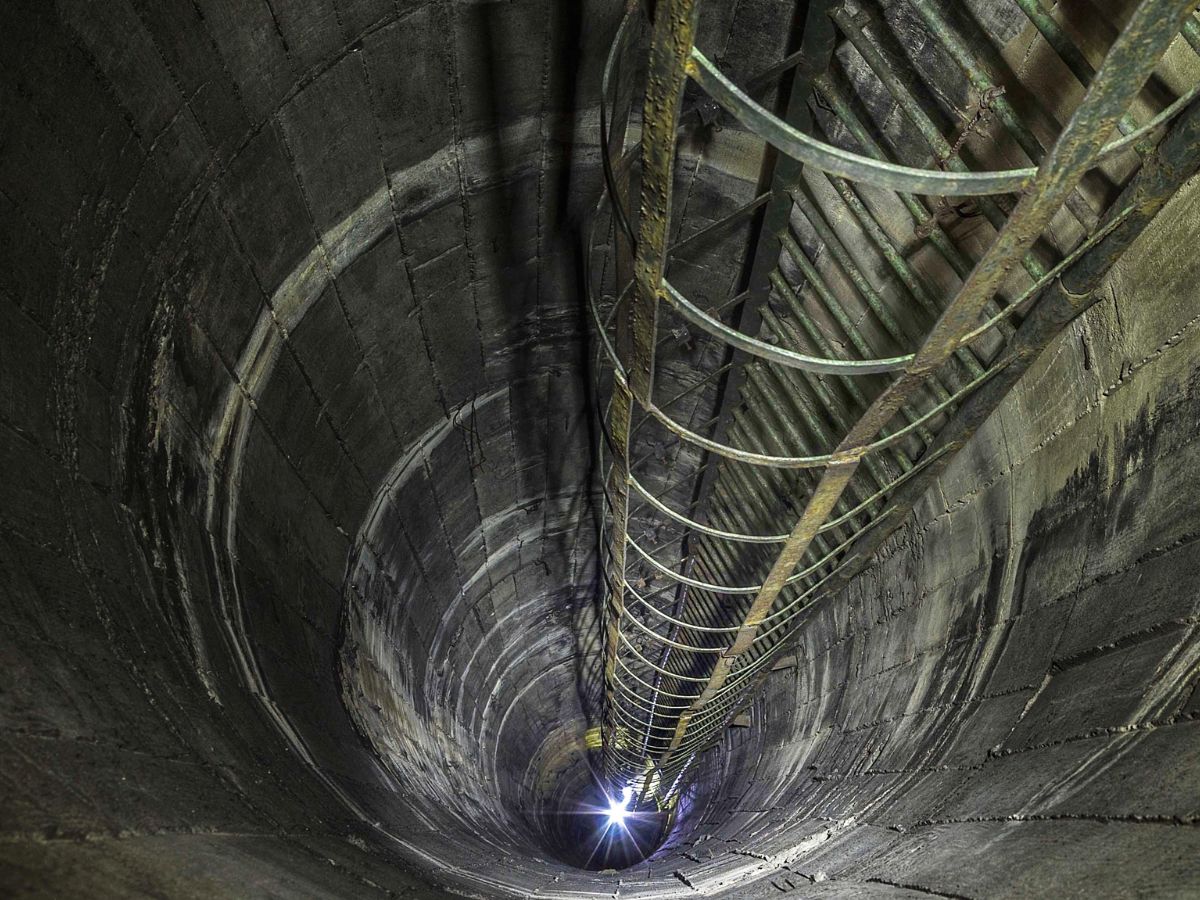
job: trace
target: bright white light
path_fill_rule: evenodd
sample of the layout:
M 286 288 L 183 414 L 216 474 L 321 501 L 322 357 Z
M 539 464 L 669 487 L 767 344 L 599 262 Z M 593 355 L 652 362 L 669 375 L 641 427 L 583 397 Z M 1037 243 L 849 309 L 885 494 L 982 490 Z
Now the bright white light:
M 633 789 L 631 786 L 626 786 L 623 790 L 620 801 L 609 797 L 609 806 L 607 810 L 608 822 L 609 826 L 618 825 L 622 825 L 630 813 L 627 807 L 632 797 Z

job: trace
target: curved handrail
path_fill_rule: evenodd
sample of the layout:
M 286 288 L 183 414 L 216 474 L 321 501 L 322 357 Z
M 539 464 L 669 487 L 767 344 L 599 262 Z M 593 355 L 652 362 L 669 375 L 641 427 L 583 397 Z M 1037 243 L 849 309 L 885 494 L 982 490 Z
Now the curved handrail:
M 785 154 L 829 174 L 907 193 L 949 197 L 981 196 L 1020 192 L 1032 182 L 1038 171 L 1037 166 L 982 172 L 949 172 L 895 164 L 860 155 L 816 139 L 776 117 L 746 94 L 697 48 L 692 48 L 687 74 L 727 111 L 760 137 Z M 1093 160 L 1096 165 L 1130 146 L 1177 115 L 1200 94 L 1199 84 L 1162 110 L 1146 124 L 1106 145 Z
M 672 419 L 654 405 L 645 409 L 668 429 L 684 440 L 724 457 L 736 461 L 768 467 L 789 469 L 810 468 L 855 462 L 870 454 L 897 444 L 916 432 L 928 422 L 968 395 L 1005 368 L 1012 361 L 1012 357 L 1002 360 L 960 389 L 902 428 L 883 438 L 848 449 L 814 456 L 782 457 L 747 451 L 707 438 Z
M 914 358 L 912 354 L 886 358 L 859 360 L 815 357 L 778 347 L 752 337 L 719 321 L 694 305 L 664 278 L 662 296 L 684 319 L 730 345 L 757 357 L 789 367 L 824 374 L 855 375 L 876 374 L 899 370 Z

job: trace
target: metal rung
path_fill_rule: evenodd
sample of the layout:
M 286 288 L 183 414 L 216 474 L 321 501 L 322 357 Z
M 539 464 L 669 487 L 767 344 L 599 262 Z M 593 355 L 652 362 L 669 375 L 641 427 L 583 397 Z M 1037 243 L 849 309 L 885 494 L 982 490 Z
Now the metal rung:
M 809 0 L 802 43 L 764 71 L 786 80 L 775 112 L 762 105 L 734 84 L 694 45 L 699 0 L 659 0 L 653 24 L 636 3 L 623 21 L 604 72 L 602 132 L 606 186 L 591 233 L 593 255 L 601 221 L 612 233 L 616 297 L 600 302 L 588 271 L 589 306 L 597 342 L 604 508 L 602 535 L 606 697 L 600 744 L 605 775 L 671 809 L 697 755 L 739 724 L 768 674 L 796 661 L 784 653 L 806 621 L 808 607 L 839 589 L 913 504 L 1043 347 L 1087 301 L 1115 259 L 1180 184 L 1200 167 L 1200 84 L 1139 125 L 1128 111 L 1177 33 L 1200 49 L 1193 0 L 1142 0 L 1094 70 L 1036 0 L 1017 0 L 1028 18 L 1086 88 L 1086 95 L 1049 147 L 1036 139 L 1017 100 L 999 95 L 994 76 L 947 16 L 953 0 L 906 0 L 957 64 L 961 84 L 915 84 L 921 73 L 897 71 L 876 44 L 889 24 L 872 18 L 871 36 L 834 0 Z M 672 249 L 667 240 L 682 101 L 689 79 L 772 152 L 765 154 L 758 195 Z M 1036 165 L 974 172 L 959 155 L 966 132 L 951 142 L 917 96 L 961 96 L 969 89 L 990 94 L 1002 125 Z M 741 277 L 728 299 L 699 303 L 666 277 L 672 254 L 702 251 L 704 236 L 742 223 L 750 226 Z M 891 95 L 924 146 L 885 148 L 854 107 L 855 82 L 838 75 L 834 54 L 841 40 L 853 45 L 868 65 L 855 75 Z M 620 63 L 646 27 L 652 33 L 639 149 L 624 150 L 631 96 L 614 97 Z M 1097 215 L 1076 190 L 1082 178 L 1102 161 L 1125 152 L 1136 171 L 1115 204 Z M 974 259 L 936 218 L 947 197 L 971 197 L 993 234 L 988 249 Z M 1065 208 L 1085 230 L 1062 249 L 1047 240 L 1050 221 Z M 874 212 L 882 202 L 907 212 L 911 234 Z M 942 266 L 958 286 L 937 297 L 928 265 Z M 688 325 L 690 350 L 671 338 L 667 319 Z M 849 134 L 852 149 L 816 135 Z

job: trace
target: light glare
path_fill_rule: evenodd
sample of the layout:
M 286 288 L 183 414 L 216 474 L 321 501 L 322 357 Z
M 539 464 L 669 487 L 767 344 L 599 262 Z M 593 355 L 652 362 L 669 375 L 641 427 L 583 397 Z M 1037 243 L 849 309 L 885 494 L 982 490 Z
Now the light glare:
M 623 825 L 626 819 L 630 814 L 627 807 L 632 797 L 633 790 L 631 786 L 627 786 L 622 790 L 622 795 L 620 801 L 609 798 L 609 806 L 607 812 L 609 826 L 618 825 Z

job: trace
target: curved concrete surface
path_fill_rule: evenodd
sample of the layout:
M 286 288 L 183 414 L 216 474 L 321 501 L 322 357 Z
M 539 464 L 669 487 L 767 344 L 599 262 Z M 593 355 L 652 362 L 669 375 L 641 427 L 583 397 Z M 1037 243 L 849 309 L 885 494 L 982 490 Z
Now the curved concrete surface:
M 1200 884 L 1200 638 L 1195 584 L 1200 566 L 1200 358 L 1196 190 L 1178 195 L 1107 280 L 1105 300 L 1062 334 L 854 584 L 810 609 L 808 630 L 741 727 L 707 755 L 673 832 L 651 857 L 623 871 L 589 871 L 569 812 L 591 788 L 585 734 L 597 707 L 594 449 L 579 271 L 581 225 L 599 190 L 595 105 L 602 57 L 620 11 L 618 2 L 318 0 L 18 0 L 0 10 L 0 462 L 0 659 L 4 660 L 0 885 L 12 896 L 772 897 L 1182 895 Z M 680 228 L 693 231 L 751 193 L 758 162 L 721 149 L 694 149 Z M 756 1 L 754 10 L 706 12 L 702 38 L 730 61 L 777 54 L 788 4 Z M 718 290 L 732 273 L 705 268 L 689 276 Z

